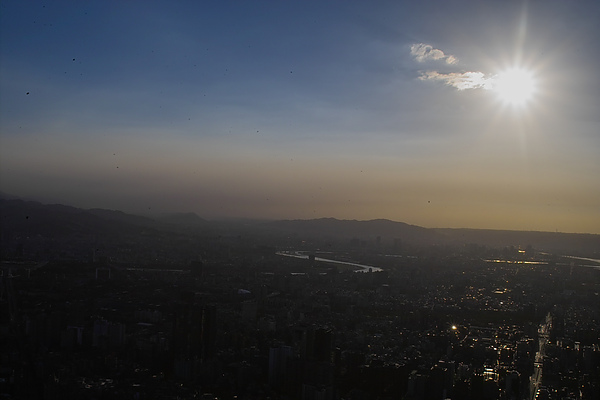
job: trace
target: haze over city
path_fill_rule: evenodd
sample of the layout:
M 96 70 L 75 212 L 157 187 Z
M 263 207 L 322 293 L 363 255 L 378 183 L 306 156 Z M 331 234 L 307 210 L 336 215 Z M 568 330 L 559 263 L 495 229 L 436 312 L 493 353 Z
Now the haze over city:
M 279 2 L 116 2 L 8 1 L 0 5 L 0 191 L 20 196 L 88 208 L 99 207 L 144 214 L 190 210 L 205 218 L 231 217 L 278 219 L 334 217 L 342 219 L 390 219 L 427 227 L 455 227 L 600 233 L 600 131 L 598 63 L 600 59 L 600 3 L 593 1 L 567 1 Z

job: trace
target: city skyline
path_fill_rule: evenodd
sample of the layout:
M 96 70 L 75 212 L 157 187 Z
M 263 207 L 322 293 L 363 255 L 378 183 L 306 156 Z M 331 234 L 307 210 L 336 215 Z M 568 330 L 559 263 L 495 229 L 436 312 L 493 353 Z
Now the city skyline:
M 6 1 L 0 14 L 0 191 L 20 196 L 57 201 L 85 208 L 111 208 L 139 214 L 190 210 L 205 218 L 310 219 L 324 217 L 365 220 L 383 218 L 426 227 L 475 228 L 600 233 L 599 82 L 597 78 L 600 5 L 592 1 L 427 2 L 228 2 L 210 3 L 153 1 L 140 3 Z

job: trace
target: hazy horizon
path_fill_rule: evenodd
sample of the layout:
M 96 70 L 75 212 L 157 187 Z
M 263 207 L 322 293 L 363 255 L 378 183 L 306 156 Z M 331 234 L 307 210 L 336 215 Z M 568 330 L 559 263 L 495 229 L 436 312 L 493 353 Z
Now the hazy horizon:
M 504 229 L 486 228 L 488 227 L 446 226 L 426 226 L 414 223 L 386 218 L 371 218 L 367 219 L 345 218 L 338 218 L 330 216 L 299 218 L 272 218 L 223 216 L 216 215 L 211 217 L 199 214 L 198 212 L 187 210 L 143 210 L 139 212 L 113 208 L 95 207 L 83 207 L 58 200 L 59 199 L 39 199 L 22 197 L 0 191 L 0 199 L 9 200 L 19 200 L 29 202 L 29 201 L 49 206 L 58 205 L 79 208 L 83 210 L 103 210 L 119 212 L 123 212 L 130 215 L 159 220 L 170 217 L 191 214 L 205 221 L 218 223 L 223 222 L 234 222 L 238 221 L 257 222 L 305 221 L 329 220 L 333 219 L 341 222 L 345 221 L 350 222 L 367 222 L 384 221 L 395 223 L 405 224 L 419 228 L 423 228 L 435 230 L 473 230 L 492 231 L 517 232 L 570 234 L 599 235 L 598 233 L 582 232 L 547 231 L 539 230 Z
M 600 234 L 600 83 L 597 70 L 600 59 L 599 3 L 593 1 L 407 2 L 165 2 L 21 2 L 3 1 L 0 16 L 0 191 L 27 198 L 51 199 L 81 208 L 107 208 L 131 213 L 194 212 L 203 218 L 309 219 L 327 217 L 362 220 L 385 219 L 431 228 L 468 228 Z M 507 71 L 521 72 L 532 80 L 510 80 L 507 90 L 500 90 Z M 531 83 L 530 93 L 521 91 Z

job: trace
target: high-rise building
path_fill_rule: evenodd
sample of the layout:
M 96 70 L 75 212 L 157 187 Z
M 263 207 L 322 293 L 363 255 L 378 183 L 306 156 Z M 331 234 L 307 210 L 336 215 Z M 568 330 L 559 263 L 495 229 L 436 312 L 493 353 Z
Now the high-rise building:
M 289 358 L 293 355 L 292 348 L 289 346 L 280 345 L 282 346 L 270 348 L 269 357 L 269 385 L 274 388 L 279 388 L 284 385 L 286 376 Z

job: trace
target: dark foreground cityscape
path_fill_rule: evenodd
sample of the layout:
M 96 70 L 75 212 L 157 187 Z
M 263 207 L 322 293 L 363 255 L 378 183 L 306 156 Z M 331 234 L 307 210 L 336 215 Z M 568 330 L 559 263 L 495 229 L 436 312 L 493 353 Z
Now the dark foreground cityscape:
M 0 399 L 253 399 L 352 400 L 535 399 L 600 399 L 600 243 L 598 235 L 532 234 L 530 242 L 520 242 L 517 234 L 498 235 L 487 232 L 436 232 L 389 221 L 354 222 L 325 220 L 267 223 L 243 221 L 215 224 L 184 213 L 158 221 L 105 210 L 85 210 L 13 200 L 2 200 L 2 273 L 0 289 Z M 572 240 L 567 247 L 544 245 Z

